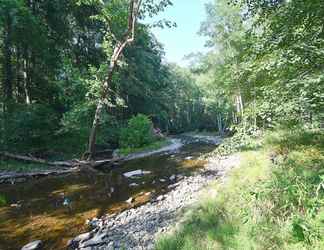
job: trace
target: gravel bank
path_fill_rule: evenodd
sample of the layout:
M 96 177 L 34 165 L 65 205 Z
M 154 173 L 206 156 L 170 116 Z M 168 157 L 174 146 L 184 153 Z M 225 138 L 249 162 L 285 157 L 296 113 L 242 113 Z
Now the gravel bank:
M 200 196 L 199 191 L 217 178 L 223 178 L 230 169 L 238 165 L 240 160 L 238 155 L 233 155 L 223 160 L 210 159 L 206 167 L 192 176 L 188 177 L 177 176 L 175 183 L 169 186 L 170 191 L 164 195 L 152 198 L 151 202 L 139 207 L 128 210 L 116 215 L 105 216 L 99 219 L 96 218 L 88 222 L 94 229 L 90 232 L 78 236 L 70 242 L 69 249 L 89 250 L 106 249 L 104 250 L 117 249 L 153 249 L 155 241 L 160 234 L 169 230 L 174 226 L 182 209 L 187 207 L 198 201 Z

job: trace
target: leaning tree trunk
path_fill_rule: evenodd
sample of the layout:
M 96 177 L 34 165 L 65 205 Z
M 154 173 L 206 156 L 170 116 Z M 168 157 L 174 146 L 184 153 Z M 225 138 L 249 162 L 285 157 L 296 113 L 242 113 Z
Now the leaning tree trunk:
M 109 89 L 115 69 L 116 65 L 121 54 L 126 46 L 134 41 L 135 31 L 135 27 L 139 10 L 141 4 L 141 0 L 130 0 L 129 6 L 128 23 L 127 31 L 124 36 L 122 40 L 117 42 L 115 46 L 114 51 L 111 57 L 106 79 L 103 83 L 101 95 L 98 101 L 96 110 L 89 138 L 88 146 L 88 150 L 84 155 L 88 160 L 92 159 L 95 152 L 95 146 L 97 135 L 99 125 L 103 108 L 108 95 Z

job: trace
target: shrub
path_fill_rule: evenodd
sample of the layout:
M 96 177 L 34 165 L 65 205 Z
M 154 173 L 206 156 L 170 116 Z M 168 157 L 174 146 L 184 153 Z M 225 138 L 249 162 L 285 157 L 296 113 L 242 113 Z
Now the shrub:
M 138 148 L 149 144 L 153 142 L 154 140 L 153 129 L 153 125 L 150 119 L 146 116 L 142 114 L 138 114 L 140 115 L 135 116 L 128 121 L 128 123 L 127 127 L 121 130 L 120 141 L 120 146 L 123 148 Z
M 68 139 L 70 144 L 73 144 L 73 148 L 80 147 L 85 150 L 86 145 L 90 132 L 94 114 L 96 106 L 92 104 L 80 104 L 75 106 L 63 115 L 61 122 L 62 127 L 59 134 L 65 135 Z M 105 112 L 104 111 L 100 120 L 100 124 L 97 133 L 97 144 L 110 144 L 115 147 L 118 143 L 120 129 L 120 124 L 114 116 L 110 115 Z
M 52 140 L 56 130 L 58 127 L 58 114 L 54 110 L 47 106 L 42 104 L 32 104 L 27 106 L 21 105 L 17 105 L 12 108 L 11 112 L 1 117 L 2 123 L 4 128 L 3 133 L 4 142 L 3 146 L 6 146 L 5 150 L 11 150 L 18 151 L 23 150 L 31 151 L 45 148 Z

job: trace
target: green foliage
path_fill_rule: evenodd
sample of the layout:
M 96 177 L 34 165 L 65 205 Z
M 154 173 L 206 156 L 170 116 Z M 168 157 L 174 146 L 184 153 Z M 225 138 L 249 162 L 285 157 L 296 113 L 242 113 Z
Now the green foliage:
M 4 142 L 1 146 L 3 151 L 9 149 L 17 151 L 23 150 L 34 151 L 46 148 L 54 137 L 58 122 L 58 114 L 50 107 L 46 105 L 36 104 L 32 104 L 27 106 L 23 105 L 16 105 L 10 113 L 3 116 L 1 122 L 4 126 L 4 130 L 1 131 Z
M 4 196 L 0 194 L 0 207 L 5 206 L 7 202 L 6 203 L 6 198 Z
M 9 160 L 3 161 L 5 160 L 0 160 L 0 171 L 6 171 L 25 172 L 31 172 L 41 170 L 45 170 L 43 169 L 48 167 L 47 166 L 43 164 L 31 163 L 22 163 L 21 161 Z
M 59 133 L 66 136 L 70 138 L 70 142 L 76 145 L 83 145 L 83 151 L 84 149 L 90 132 L 90 128 L 95 110 L 95 105 L 91 104 L 84 103 L 79 105 L 75 105 L 74 108 L 64 114 L 61 123 L 62 127 Z M 98 132 L 98 144 L 111 144 L 111 146 L 116 146 L 118 143 L 119 134 L 122 123 L 116 120 L 116 118 L 105 113 L 100 121 Z
M 154 140 L 153 129 L 153 125 L 149 118 L 146 116 L 142 114 L 138 114 L 138 115 L 131 118 L 128 122 L 128 123 L 127 127 L 122 129 L 120 136 L 120 146 L 123 148 L 139 148 L 149 144 L 153 142 Z

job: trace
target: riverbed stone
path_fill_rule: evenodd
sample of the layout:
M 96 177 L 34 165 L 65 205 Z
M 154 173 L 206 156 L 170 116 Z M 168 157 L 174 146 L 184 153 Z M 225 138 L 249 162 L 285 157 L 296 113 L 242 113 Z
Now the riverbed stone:
M 135 198 L 131 197 L 125 201 L 130 204 L 135 200 L 133 199 Z
M 136 170 L 132 171 L 124 173 L 123 172 L 124 177 L 129 178 L 131 178 L 139 176 L 146 175 L 151 173 L 150 171 Z
M 42 249 L 42 246 L 43 244 L 41 240 L 37 240 L 32 242 L 31 242 L 22 247 L 21 250 L 38 250 Z
M 173 181 L 177 178 L 176 177 L 175 175 L 171 175 L 169 179 L 172 181 Z

